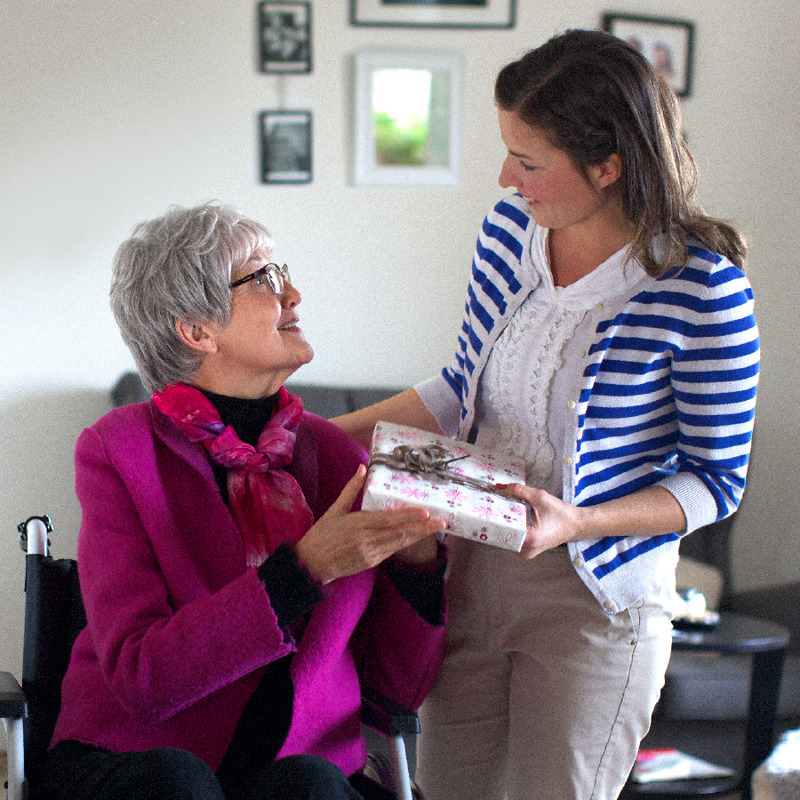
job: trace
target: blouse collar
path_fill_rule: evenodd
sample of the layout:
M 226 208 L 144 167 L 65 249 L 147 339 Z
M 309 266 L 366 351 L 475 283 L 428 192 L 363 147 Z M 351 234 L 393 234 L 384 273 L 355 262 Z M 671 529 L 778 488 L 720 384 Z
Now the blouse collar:
M 646 275 L 638 259 L 626 262 L 629 246 L 624 246 L 589 273 L 568 286 L 555 287 L 550 266 L 548 242 L 549 230 L 537 225 L 534 230 L 531 242 L 532 269 L 536 272 L 532 283 L 538 284 L 538 290 L 553 295 L 552 299 L 567 308 L 575 310 L 587 310 L 594 307 L 598 302 L 604 302 L 616 296 L 629 293 L 631 288 Z

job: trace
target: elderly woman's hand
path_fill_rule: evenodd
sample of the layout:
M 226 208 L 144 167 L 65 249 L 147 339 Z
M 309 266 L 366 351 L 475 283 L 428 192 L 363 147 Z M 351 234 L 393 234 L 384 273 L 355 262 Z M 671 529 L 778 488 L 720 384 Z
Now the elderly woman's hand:
M 364 484 L 366 469 L 361 465 L 332 506 L 295 546 L 295 552 L 299 561 L 313 577 L 324 583 L 374 567 L 389 557 L 404 550 L 408 555 L 404 560 L 415 561 L 422 560 L 422 555 L 433 551 L 425 539 L 444 529 L 445 521 L 431 518 L 428 511 L 418 508 L 411 508 L 383 511 L 351 511 L 352 506 Z

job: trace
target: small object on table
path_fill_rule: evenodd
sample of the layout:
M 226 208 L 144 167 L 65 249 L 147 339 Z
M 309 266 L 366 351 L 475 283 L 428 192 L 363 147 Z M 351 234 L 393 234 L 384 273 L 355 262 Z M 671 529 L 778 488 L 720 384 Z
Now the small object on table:
M 632 780 L 638 783 L 647 783 L 657 781 L 667 781 L 716 777 L 734 775 L 734 770 L 710 762 L 683 752 L 674 748 L 640 749 L 637 756 L 631 776 Z
M 699 630 L 713 627 L 718 623 L 720 618 L 718 613 L 707 608 L 707 602 L 704 594 L 695 588 L 678 588 L 675 602 L 673 626 L 676 630 Z

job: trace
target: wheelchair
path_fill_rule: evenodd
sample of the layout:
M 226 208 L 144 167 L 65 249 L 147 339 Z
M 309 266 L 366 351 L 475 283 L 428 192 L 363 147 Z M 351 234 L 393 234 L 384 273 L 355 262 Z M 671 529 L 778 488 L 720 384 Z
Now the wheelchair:
M 25 613 L 22 674 L 22 687 L 10 672 L 0 672 L 0 710 L 8 735 L 8 767 L 7 800 L 43 800 L 30 791 L 31 780 L 43 763 L 59 711 L 61 683 L 69 662 L 72 645 L 86 623 L 78 577 L 77 562 L 72 559 L 54 559 L 49 552 L 49 535 L 53 530 L 50 517 L 30 517 L 18 526 L 20 544 L 26 553 L 25 588 Z M 395 797 L 399 800 L 422 800 L 422 796 L 411 780 L 406 750 L 406 736 L 412 737 L 419 733 L 419 719 L 415 712 L 401 707 L 384 697 L 365 693 L 362 697 L 362 723 L 385 739 L 385 747 L 370 750 L 364 774 L 376 785 L 375 798 Z

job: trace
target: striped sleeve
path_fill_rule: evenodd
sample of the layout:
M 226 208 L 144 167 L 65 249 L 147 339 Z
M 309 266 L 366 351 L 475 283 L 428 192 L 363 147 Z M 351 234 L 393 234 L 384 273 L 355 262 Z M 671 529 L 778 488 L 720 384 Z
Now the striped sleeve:
M 592 378 L 581 398 L 586 428 L 579 453 L 576 498 L 583 504 L 595 504 L 659 482 L 675 494 L 687 515 L 688 531 L 731 514 L 738 506 L 744 487 L 753 426 L 759 365 L 759 341 L 750 285 L 740 270 L 718 256 L 692 247 L 690 263 L 682 270 L 658 280 L 651 288 L 636 295 L 615 318 L 599 326 L 600 337 L 586 377 Z M 696 500 L 705 494 L 705 508 Z
M 515 196 L 500 201 L 485 218 L 475 247 L 464 315 L 458 338 L 455 356 L 450 366 L 441 371 L 443 376 L 462 403 L 462 419 L 466 412 L 466 403 L 469 391 L 469 380 L 478 364 L 485 360 L 484 347 L 493 340 L 496 327 L 506 312 L 509 297 L 516 295 L 523 289 L 516 275 L 531 219 L 521 208 L 514 204 Z

